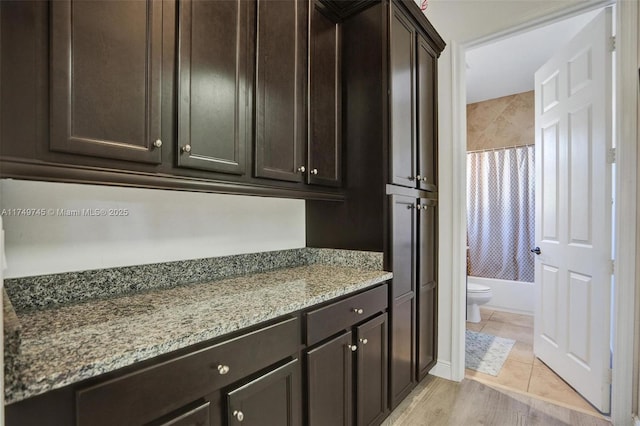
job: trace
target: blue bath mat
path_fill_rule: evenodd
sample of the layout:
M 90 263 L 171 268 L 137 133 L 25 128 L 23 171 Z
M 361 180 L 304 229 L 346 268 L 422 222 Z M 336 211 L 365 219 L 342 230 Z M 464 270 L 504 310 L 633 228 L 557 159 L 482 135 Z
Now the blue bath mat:
M 499 337 L 483 333 L 466 330 L 465 361 L 465 367 L 471 369 L 494 376 L 498 375 L 513 346 L 516 342 L 511 339 Z

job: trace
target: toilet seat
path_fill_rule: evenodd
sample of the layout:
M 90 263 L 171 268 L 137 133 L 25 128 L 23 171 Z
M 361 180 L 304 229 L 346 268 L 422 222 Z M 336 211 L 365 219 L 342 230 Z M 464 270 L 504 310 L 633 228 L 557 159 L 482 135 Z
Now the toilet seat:
M 467 292 L 470 293 L 487 293 L 491 291 L 491 288 L 487 286 L 479 284 L 473 283 L 468 283 L 467 286 Z

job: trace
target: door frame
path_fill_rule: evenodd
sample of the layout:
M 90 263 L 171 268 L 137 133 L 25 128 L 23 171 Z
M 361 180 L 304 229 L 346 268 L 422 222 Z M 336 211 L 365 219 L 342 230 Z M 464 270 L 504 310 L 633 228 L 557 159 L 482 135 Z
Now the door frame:
M 636 291 L 640 292 L 640 281 L 636 277 L 636 215 L 622 213 L 636 211 L 638 195 L 637 162 L 638 70 L 638 3 L 628 1 L 598 0 L 569 7 L 518 26 L 465 42 L 452 41 L 450 45 L 452 50 L 452 150 L 451 177 L 454 196 L 452 200 L 453 234 L 451 255 L 452 273 L 452 284 L 451 375 L 452 380 L 462 381 L 465 374 L 466 248 L 466 73 L 465 56 L 467 50 L 497 41 L 583 13 L 615 4 L 616 51 L 614 59 L 616 80 L 614 121 L 616 129 L 615 141 L 617 149 L 615 187 L 616 209 L 614 213 L 616 227 L 614 231 L 616 256 L 614 278 L 616 283 L 633 283 L 633 285 L 616 285 L 613 297 L 615 306 L 613 317 L 613 358 L 611 416 L 614 425 L 627 425 L 632 423 L 634 405 L 632 400 L 633 376 L 638 373 L 634 367 L 634 342 L 627 336 L 634 336 L 634 323 Z M 622 90 L 633 87 L 637 90 Z

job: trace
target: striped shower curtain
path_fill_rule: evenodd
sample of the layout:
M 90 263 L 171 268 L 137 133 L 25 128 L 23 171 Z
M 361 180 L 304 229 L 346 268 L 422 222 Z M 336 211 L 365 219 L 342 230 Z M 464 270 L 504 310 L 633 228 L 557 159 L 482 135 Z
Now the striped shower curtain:
M 472 276 L 534 282 L 534 256 L 529 250 L 535 246 L 534 233 L 534 215 L 535 211 L 534 190 L 534 146 L 519 147 L 479 152 L 471 152 L 467 154 L 467 224 L 468 254 L 467 273 Z

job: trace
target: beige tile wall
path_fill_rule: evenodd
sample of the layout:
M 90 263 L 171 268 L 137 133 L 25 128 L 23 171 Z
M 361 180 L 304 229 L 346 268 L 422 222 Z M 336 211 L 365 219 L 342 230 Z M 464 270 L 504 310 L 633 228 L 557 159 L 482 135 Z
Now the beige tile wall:
M 467 150 L 471 151 L 534 144 L 534 91 L 517 94 L 475 103 L 467 105 Z

